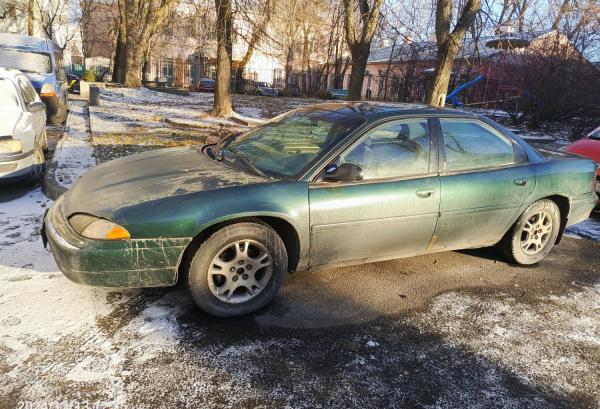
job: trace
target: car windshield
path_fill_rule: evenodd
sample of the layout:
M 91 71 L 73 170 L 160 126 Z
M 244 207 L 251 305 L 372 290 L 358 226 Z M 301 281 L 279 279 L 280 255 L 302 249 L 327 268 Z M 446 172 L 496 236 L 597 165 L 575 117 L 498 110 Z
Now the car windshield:
M 5 49 L 0 49 L 0 61 L 2 61 L 1 65 L 5 65 L 9 68 L 14 68 L 27 73 L 41 73 L 46 74 L 52 72 L 51 60 L 48 54 L 28 52 L 24 51 Z
M 0 79 L 0 108 L 6 108 L 11 107 L 9 108 L 19 107 L 19 102 L 14 85 L 13 86 L 12 82 L 6 79 Z
M 292 178 L 298 176 L 336 144 L 365 122 L 363 117 L 339 111 L 331 111 L 323 109 L 311 109 L 309 110 L 296 110 L 278 117 L 271 121 L 241 136 L 228 145 L 225 150 L 233 155 L 241 155 L 255 167 L 267 175 L 288 177 Z
M 589 134 L 588 138 L 591 139 L 596 140 L 600 140 L 600 127 L 597 128 Z

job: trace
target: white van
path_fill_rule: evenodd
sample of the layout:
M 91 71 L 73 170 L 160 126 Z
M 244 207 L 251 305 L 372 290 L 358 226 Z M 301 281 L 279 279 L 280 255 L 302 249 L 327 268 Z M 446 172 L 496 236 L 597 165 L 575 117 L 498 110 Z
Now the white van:
M 0 182 L 11 182 L 25 179 L 31 181 L 37 180 L 43 175 L 44 153 L 48 146 L 46 130 L 46 107 L 25 75 L 19 71 L 0 68 Z

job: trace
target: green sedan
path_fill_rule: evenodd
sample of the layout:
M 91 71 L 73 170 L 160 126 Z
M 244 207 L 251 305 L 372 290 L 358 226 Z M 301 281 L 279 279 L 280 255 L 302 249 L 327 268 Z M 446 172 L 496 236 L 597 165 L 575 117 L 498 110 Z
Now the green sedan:
M 565 227 L 586 219 L 596 204 L 594 161 L 565 154 L 543 155 L 500 125 L 484 117 L 460 111 L 415 105 L 392 105 L 369 103 L 341 103 L 316 105 L 288 112 L 236 138 L 227 138 L 214 145 L 157 150 L 120 159 L 99 166 L 85 174 L 68 192 L 56 201 L 45 218 L 44 229 L 56 262 L 67 277 L 76 283 L 108 287 L 159 287 L 185 283 L 201 309 L 216 316 L 234 316 L 256 311 L 271 301 L 280 289 L 286 272 L 376 261 L 436 252 L 498 245 L 509 262 L 526 265 L 540 262 L 560 240 Z

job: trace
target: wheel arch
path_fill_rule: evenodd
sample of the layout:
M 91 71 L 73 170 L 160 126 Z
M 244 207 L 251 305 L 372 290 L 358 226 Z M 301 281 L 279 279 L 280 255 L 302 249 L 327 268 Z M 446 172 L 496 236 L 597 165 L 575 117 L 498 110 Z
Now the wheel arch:
M 234 224 L 247 222 L 264 224 L 275 230 L 282 240 L 286 249 L 288 260 L 288 272 L 294 272 L 298 266 L 300 260 L 301 248 L 300 238 L 297 230 L 289 221 L 282 217 L 273 215 L 264 215 L 240 215 L 224 220 L 215 221 L 211 224 L 205 226 L 190 242 L 186 247 L 181 255 L 179 264 L 177 268 L 177 282 L 181 283 L 181 278 L 186 276 L 193 257 L 200 245 L 214 233 L 226 226 Z
M 559 207 L 561 221 L 559 233 L 555 242 L 555 244 L 559 244 L 562 238 L 568 220 L 568 216 L 570 211 L 570 202 L 568 197 L 557 194 L 551 195 L 541 199 L 548 199 L 553 201 Z

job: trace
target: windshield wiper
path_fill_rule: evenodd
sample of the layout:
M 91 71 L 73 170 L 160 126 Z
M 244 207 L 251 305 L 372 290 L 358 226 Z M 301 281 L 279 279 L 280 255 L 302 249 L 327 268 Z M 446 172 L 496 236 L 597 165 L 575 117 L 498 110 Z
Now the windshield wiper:
M 259 176 L 263 177 L 267 176 L 259 169 L 247 158 L 242 154 L 237 151 L 233 150 L 227 150 L 230 152 L 234 154 L 236 158 L 237 158 L 248 168 L 252 171 Z
M 216 149 L 215 156 L 216 160 L 221 161 L 223 160 L 223 152 L 226 147 L 235 139 L 235 135 L 230 135 L 220 140 L 216 145 Z

